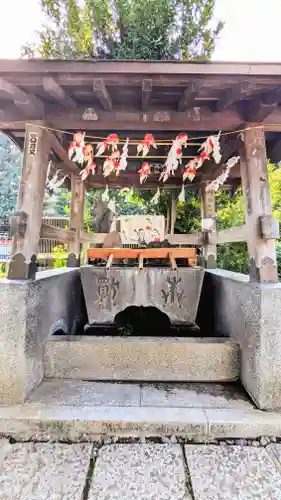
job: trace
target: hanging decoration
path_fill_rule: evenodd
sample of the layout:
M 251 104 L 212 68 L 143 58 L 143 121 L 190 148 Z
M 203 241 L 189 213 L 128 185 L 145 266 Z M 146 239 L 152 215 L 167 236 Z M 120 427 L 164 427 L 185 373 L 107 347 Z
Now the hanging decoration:
M 154 136 L 151 134 L 147 134 L 143 137 L 145 138 L 137 145 L 137 155 L 141 154 L 142 152 L 142 157 L 146 156 L 150 150 L 151 146 L 152 147 L 155 149 L 157 149 L 157 145 L 155 141 Z
M 112 133 L 102 142 L 97 144 L 96 156 L 100 156 L 108 149 L 110 149 L 112 153 L 117 150 L 117 148 L 119 141 L 120 140 L 118 135 L 114 133 Z
M 220 175 L 215 179 L 206 187 L 206 191 L 209 192 L 216 192 L 220 186 L 224 184 L 228 177 L 231 169 L 237 164 L 240 159 L 240 156 L 236 156 L 238 157 L 233 157 L 228 160 L 226 164 L 226 166 Z
M 156 192 L 152 198 L 150 202 L 151 204 L 156 205 L 159 203 L 161 194 L 160 191 L 159 187 L 158 187 Z
M 83 181 L 88 178 L 88 177 L 92 172 L 93 176 L 95 174 L 96 164 L 94 161 L 94 156 L 93 147 L 91 144 L 87 144 L 84 148 L 84 162 L 86 162 L 86 166 L 80 173 L 82 181 Z
M 173 142 L 164 165 L 164 168 L 160 176 L 159 180 L 166 182 L 166 181 L 170 175 L 174 175 L 175 170 L 177 169 L 179 164 L 181 164 L 182 160 L 182 148 L 187 146 L 188 136 L 186 133 L 180 133 Z
M 62 186 L 65 180 L 68 176 L 66 175 L 62 176 L 64 177 L 59 178 L 59 173 L 60 175 L 61 170 L 57 170 L 54 175 L 51 179 L 47 179 L 47 181 L 46 186 L 49 191 L 53 192 L 57 190 L 58 188 Z
M 186 185 L 182 184 L 182 187 L 178 197 L 178 201 L 184 203 L 185 203 L 185 186 Z
M 103 165 L 103 173 L 104 177 L 108 177 L 111 173 L 115 172 L 117 176 L 118 174 L 119 176 L 119 167 L 120 163 L 119 162 L 120 156 L 120 152 L 117 148 L 117 150 L 113 151 L 111 155 L 106 158 Z
M 129 138 L 127 138 L 125 143 L 122 149 L 122 153 L 120 158 L 119 171 L 123 171 L 126 170 L 127 166 L 128 150 Z
M 148 176 L 149 176 L 151 172 L 149 163 L 147 162 L 143 162 L 141 168 L 138 172 L 140 175 L 140 183 L 142 184 L 146 181 Z
M 84 151 L 85 143 L 84 139 L 85 137 L 85 133 L 80 131 L 80 132 L 75 133 L 73 136 L 73 140 L 69 146 L 68 153 L 68 155 L 69 159 L 80 164 L 84 164 Z
M 198 160 L 199 159 L 195 158 L 191 160 L 190 160 L 186 166 L 185 166 L 183 174 L 183 182 L 187 181 L 185 180 L 187 179 L 191 181 L 192 182 L 196 175 L 196 173 L 198 166 Z
M 199 151 L 203 151 L 202 152 L 199 157 L 199 161 L 200 167 L 202 166 L 205 160 L 209 160 L 211 155 L 211 153 L 214 159 L 217 164 L 221 161 L 221 157 L 222 157 L 220 150 L 220 145 L 219 141 L 221 132 L 216 136 L 213 135 L 208 137 L 204 143 L 200 146 Z
M 101 196 L 101 200 L 105 203 L 108 203 L 110 199 L 109 194 L 109 189 L 107 184 L 106 187 L 104 191 Z

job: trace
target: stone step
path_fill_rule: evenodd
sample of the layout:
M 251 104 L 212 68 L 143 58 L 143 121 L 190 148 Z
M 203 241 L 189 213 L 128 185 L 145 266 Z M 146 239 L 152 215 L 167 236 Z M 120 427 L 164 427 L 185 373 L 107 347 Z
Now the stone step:
M 218 382 L 236 381 L 239 377 L 240 363 L 240 349 L 237 343 L 227 338 L 170 338 L 148 337 L 101 337 L 79 336 L 54 336 L 45 343 L 44 360 L 45 378 L 63 378 L 87 380 L 153 381 Z

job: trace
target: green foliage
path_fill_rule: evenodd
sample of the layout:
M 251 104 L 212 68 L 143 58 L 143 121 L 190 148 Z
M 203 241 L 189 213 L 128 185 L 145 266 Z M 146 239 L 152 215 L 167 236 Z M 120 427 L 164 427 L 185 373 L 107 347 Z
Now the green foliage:
M 46 193 L 44 203 L 44 216 L 51 216 L 55 217 L 55 216 L 59 217 L 61 216 L 68 217 L 69 215 L 70 193 L 67 189 L 63 188 L 58 188 L 58 190 L 51 194 Z
M 8 218 L 15 209 L 16 207 L 17 196 L 21 162 L 22 155 L 19 149 L 9 137 L 4 134 L 0 133 L 0 219 Z
M 57 268 L 66 267 L 67 261 L 66 255 L 67 253 L 67 247 L 64 245 L 59 245 L 55 247 L 54 247 L 52 252 L 53 258 L 53 262 L 52 266 L 53 268 Z
M 148 59 L 152 60 L 171 59 L 178 59 L 182 60 L 210 58 L 215 46 L 216 38 L 224 25 L 220 22 L 212 29 L 211 24 L 216 0 L 85 0 L 41 0 L 41 8 L 45 16 L 46 21 L 37 35 L 37 41 L 36 45 L 28 44 L 23 47 L 23 55 L 29 57 L 40 56 L 46 58 L 76 58 L 91 57 L 117 59 Z

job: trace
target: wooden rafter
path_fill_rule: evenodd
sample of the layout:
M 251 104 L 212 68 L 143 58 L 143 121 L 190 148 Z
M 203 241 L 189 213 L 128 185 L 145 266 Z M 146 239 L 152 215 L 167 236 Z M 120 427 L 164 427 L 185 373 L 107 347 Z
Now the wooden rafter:
M 198 95 L 199 87 L 198 83 L 191 83 L 184 91 L 182 96 L 178 104 L 178 111 L 184 111 L 194 105 L 195 99 Z
M 224 110 L 233 104 L 249 92 L 254 90 L 255 86 L 249 82 L 243 82 L 232 86 L 232 87 L 227 88 L 220 93 L 218 100 L 215 104 L 215 112 L 220 112 Z
M 56 154 L 61 160 L 61 170 L 63 170 L 67 173 L 72 173 L 76 175 L 79 175 L 80 170 L 75 163 L 70 160 L 69 160 L 67 151 L 64 148 L 57 138 L 52 132 L 48 130 L 48 135 L 50 139 L 50 146 Z
M 56 81 L 53 77 L 47 76 L 42 79 L 44 91 L 57 101 L 62 105 L 69 108 L 76 108 L 77 106 L 76 102 L 70 97 L 69 97 L 65 91 Z
M 256 122 L 261 122 L 265 120 L 274 110 L 278 108 L 278 104 L 281 100 L 281 86 L 267 92 L 263 92 L 260 96 L 251 100 L 246 108 L 245 117 L 247 121 Z
M 143 79 L 142 84 L 142 92 L 141 103 L 141 107 L 143 111 L 147 111 L 148 110 L 152 92 L 152 79 Z
M 40 99 L 33 95 L 28 94 L 17 86 L 9 82 L 2 78 L 0 78 L 0 90 L 8 94 L 13 102 L 14 102 L 15 106 L 19 108 L 23 113 L 28 115 L 33 114 L 41 117 L 44 113 L 44 105 Z
M 112 110 L 112 101 L 104 83 L 104 80 L 101 78 L 95 78 L 93 81 L 93 90 L 96 95 L 102 106 L 105 110 L 110 111 Z

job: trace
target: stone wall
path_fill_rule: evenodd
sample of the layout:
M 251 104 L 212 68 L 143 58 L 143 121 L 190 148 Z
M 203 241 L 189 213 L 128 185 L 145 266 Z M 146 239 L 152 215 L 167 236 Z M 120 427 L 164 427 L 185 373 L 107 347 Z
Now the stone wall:
M 214 335 L 228 335 L 239 341 L 241 350 L 241 381 L 246 389 L 260 409 L 271 410 L 281 409 L 281 284 L 261 284 L 254 282 L 250 282 L 248 276 L 217 269 L 218 270 L 208 270 L 205 275 L 206 286 L 213 291 L 215 307 L 214 321 L 215 325 Z M 210 314 L 206 308 L 206 315 Z
M 44 372 L 43 365 L 43 348 L 45 340 L 58 329 L 67 334 L 74 333 L 78 324 L 87 322 L 83 295 L 81 285 L 79 269 L 67 269 L 66 268 L 45 271 L 37 273 L 36 281 L 22 281 L 0 280 L 0 404 L 17 404 L 23 402 L 27 396 L 41 380 Z

